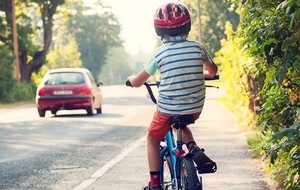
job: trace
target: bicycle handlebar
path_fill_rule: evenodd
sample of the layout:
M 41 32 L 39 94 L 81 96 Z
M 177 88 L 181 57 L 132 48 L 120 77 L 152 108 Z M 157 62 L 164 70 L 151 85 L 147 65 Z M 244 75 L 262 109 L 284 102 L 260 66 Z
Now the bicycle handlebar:
M 149 83 L 145 82 L 144 84 L 146 87 L 150 96 L 151 100 L 156 104 L 156 99 L 153 94 L 152 90 L 150 86 L 156 86 L 158 87 L 160 82 L 153 83 Z M 205 80 L 219 80 L 219 76 L 218 74 L 216 75 L 212 78 L 205 78 Z M 126 81 L 126 86 L 128 86 L 132 87 L 132 85 L 130 81 Z M 214 86 L 206 85 L 206 87 L 216 87 Z

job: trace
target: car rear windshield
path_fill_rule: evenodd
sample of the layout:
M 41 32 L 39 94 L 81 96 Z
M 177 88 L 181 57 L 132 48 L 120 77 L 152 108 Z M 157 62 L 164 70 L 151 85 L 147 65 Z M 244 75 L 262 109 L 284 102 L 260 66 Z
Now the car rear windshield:
M 64 73 L 62 72 L 60 73 L 50 73 L 45 83 L 47 85 L 51 85 L 68 84 L 77 84 L 84 83 L 84 75 L 82 73 L 72 72 L 68 72 Z

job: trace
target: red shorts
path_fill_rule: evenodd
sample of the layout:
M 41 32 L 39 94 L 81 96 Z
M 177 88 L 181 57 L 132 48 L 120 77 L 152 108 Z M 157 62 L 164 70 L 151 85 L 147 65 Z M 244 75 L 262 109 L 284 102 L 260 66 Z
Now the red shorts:
M 166 135 L 169 131 L 170 130 L 170 126 L 168 120 L 168 119 L 172 117 L 173 116 L 167 115 L 162 114 L 157 111 L 156 111 L 153 117 L 153 119 L 150 126 L 148 130 L 148 134 L 152 137 L 157 140 L 162 140 Z M 201 113 L 195 113 L 197 114 L 193 114 L 193 115 L 196 121 L 198 119 Z

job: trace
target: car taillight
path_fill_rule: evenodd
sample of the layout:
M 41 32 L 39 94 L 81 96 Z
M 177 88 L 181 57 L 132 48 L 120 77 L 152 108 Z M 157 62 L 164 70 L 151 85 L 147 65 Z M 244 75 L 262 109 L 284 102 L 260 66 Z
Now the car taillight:
M 39 91 L 39 95 L 44 95 L 46 92 L 46 90 L 44 89 L 40 89 Z
M 87 88 L 83 88 L 82 87 L 81 92 L 85 94 L 85 93 L 89 92 L 89 89 Z

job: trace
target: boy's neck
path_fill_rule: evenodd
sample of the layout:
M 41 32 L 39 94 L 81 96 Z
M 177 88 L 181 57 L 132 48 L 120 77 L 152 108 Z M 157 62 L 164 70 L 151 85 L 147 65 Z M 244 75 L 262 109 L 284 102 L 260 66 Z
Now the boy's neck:
M 187 40 L 188 34 L 188 33 L 186 34 L 181 34 L 176 36 L 172 36 L 166 35 L 162 36 L 162 39 L 163 43 L 176 42 L 182 42 Z

